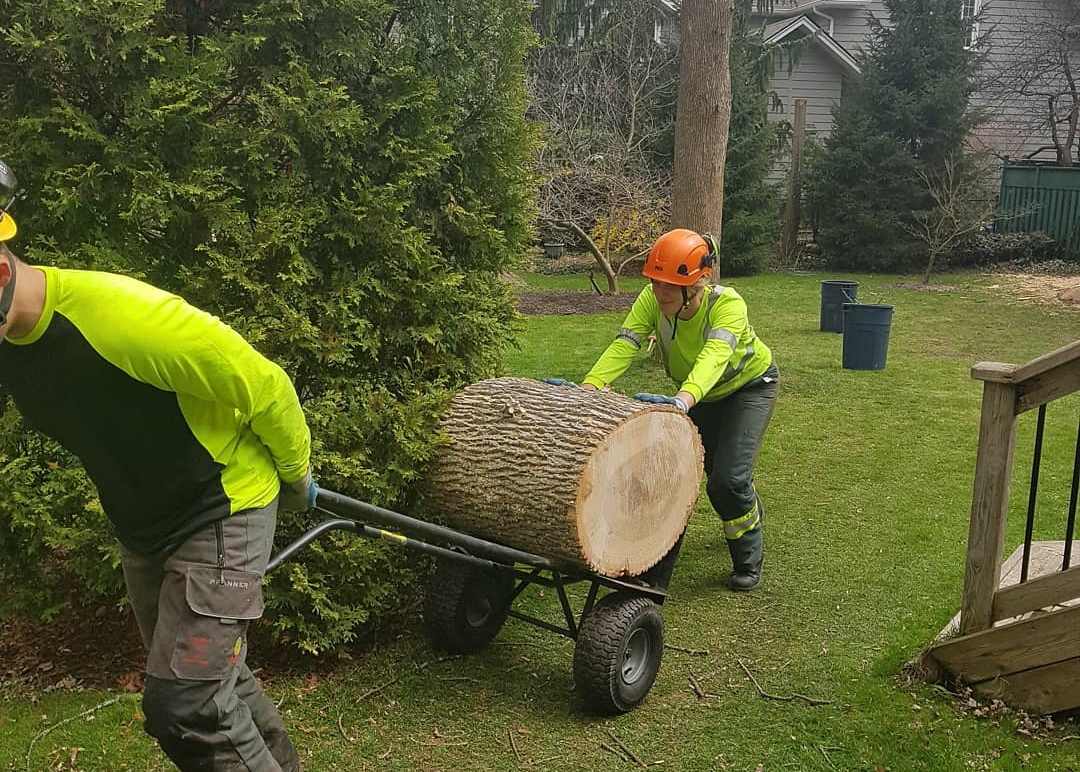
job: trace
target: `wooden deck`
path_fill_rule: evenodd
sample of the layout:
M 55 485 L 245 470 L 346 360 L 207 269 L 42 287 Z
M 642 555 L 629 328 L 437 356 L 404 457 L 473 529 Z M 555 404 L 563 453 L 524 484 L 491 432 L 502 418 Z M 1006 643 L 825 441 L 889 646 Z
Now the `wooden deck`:
M 1023 547 L 1018 548 L 1003 564 L 999 591 L 995 598 L 993 627 L 965 636 L 958 636 L 960 625 L 959 613 L 941 632 L 927 654 L 936 666 L 971 686 L 980 694 L 1041 714 L 1080 708 L 1080 565 L 1062 573 L 1063 541 L 1033 543 L 1028 582 L 1019 585 Z M 1080 564 L 1080 541 L 1073 541 L 1072 555 Z
M 952 678 L 971 685 L 979 692 L 1040 714 L 1080 709 L 1080 543 L 1071 529 L 1073 567 L 1061 571 L 1064 541 L 1032 544 L 1028 582 L 1019 583 L 1022 548 L 1002 563 L 1019 415 L 1036 409 L 1041 433 L 1048 404 L 1080 390 L 1080 339 L 1022 365 L 980 361 L 972 368 L 971 375 L 984 383 L 967 550 L 964 588 L 959 615 L 912 665 L 928 679 Z M 1075 505 L 1076 486 L 1080 480 L 1080 438 L 1077 453 L 1070 507 Z M 1032 469 L 1040 457 L 1042 443 L 1037 443 Z

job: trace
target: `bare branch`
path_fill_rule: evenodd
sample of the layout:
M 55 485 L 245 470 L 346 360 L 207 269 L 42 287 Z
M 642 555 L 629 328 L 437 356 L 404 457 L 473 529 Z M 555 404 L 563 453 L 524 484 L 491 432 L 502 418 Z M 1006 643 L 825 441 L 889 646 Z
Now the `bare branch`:
M 635 250 L 654 239 L 666 221 L 670 174 L 659 167 L 652 155 L 658 139 L 669 129 L 673 114 L 677 60 L 674 48 L 654 42 L 652 0 L 627 0 L 617 13 L 603 17 L 602 32 L 573 46 L 549 45 L 534 54 L 529 66 L 530 117 L 544 124 L 545 142 L 538 155 L 535 170 L 541 181 L 538 200 L 540 223 L 558 223 L 596 258 L 609 281 L 609 291 L 615 292 L 618 273 L 610 267 L 622 250 Z

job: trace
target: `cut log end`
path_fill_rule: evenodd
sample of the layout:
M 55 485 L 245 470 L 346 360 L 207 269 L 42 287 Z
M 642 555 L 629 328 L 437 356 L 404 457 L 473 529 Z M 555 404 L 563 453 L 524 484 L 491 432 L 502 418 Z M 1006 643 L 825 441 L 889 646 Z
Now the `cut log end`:
M 674 545 L 688 522 L 699 489 L 703 462 L 701 445 L 687 419 L 673 410 L 647 410 L 637 414 L 622 423 L 604 439 L 593 453 L 582 474 L 576 506 L 576 518 L 582 553 L 592 570 L 608 576 L 632 576 L 648 570 Z

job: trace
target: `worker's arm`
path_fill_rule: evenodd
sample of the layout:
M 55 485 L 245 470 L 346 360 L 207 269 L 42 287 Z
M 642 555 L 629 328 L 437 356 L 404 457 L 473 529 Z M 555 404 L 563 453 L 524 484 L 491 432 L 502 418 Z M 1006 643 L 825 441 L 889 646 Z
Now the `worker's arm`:
M 583 380 L 583 386 L 601 389 L 610 384 L 626 371 L 635 358 L 645 340 L 655 329 L 659 308 L 651 287 L 647 286 L 642 291 L 634 303 L 615 339 L 606 349 Z
M 237 411 L 270 452 L 280 479 L 287 484 L 304 480 L 310 469 L 310 433 L 293 384 L 283 369 L 259 353 L 235 331 L 215 317 L 193 307 L 180 298 L 140 282 L 108 275 L 99 280 L 100 302 L 94 302 L 93 319 L 87 327 L 99 331 L 91 342 L 105 357 L 133 377 L 154 387 L 229 406 Z
M 309 474 L 310 454 L 310 434 L 294 385 L 282 368 L 262 355 L 237 333 L 219 320 L 186 304 L 190 325 L 203 330 L 201 344 L 175 352 L 165 369 L 170 388 L 175 391 L 230 405 L 246 418 L 250 427 L 270 452 L 281 480 L 286 483 L 298 482 Z
M 689 395 L 695 403 L 701 400 L 717 383 L 730 363 L 739 342 L 749 326 L 747 308 L 740 296 L 725 302 L 716 303 L 712 309 L 709 321 L 710 333 L 689 374 L 680 388 L 680 394 Z

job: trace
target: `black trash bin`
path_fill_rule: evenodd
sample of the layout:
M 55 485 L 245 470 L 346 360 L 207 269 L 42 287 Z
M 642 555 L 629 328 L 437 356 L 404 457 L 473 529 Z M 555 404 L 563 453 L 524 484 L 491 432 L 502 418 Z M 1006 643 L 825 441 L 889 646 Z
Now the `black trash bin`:
M 821 282 L 820 325 L 820 331 L 843 332 L 843 316 L 842 307 L 844 303 L 857 303 L 857 297 L 858 281 L 827 280 Z
M 842 307 L 844 319 L 842 365 L 844 369 L 859 370 L 880 370 L 885 369 L 892 317 L 894 309 L 892 305 L 845 303 Z

